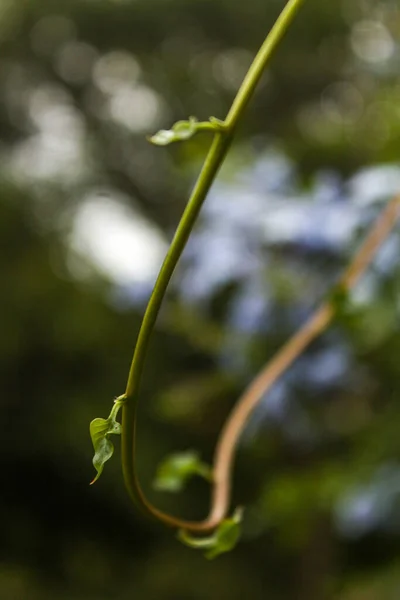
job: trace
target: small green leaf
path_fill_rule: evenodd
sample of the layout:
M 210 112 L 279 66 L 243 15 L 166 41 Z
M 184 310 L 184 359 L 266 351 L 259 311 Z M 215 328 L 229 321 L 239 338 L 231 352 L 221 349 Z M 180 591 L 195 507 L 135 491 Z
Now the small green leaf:
M 181 491 L 190 478 L 197 475 L 210 480 L 212 476 L 210 467 L 201 461 L 197 453 L 193 451 L 187 451 L 185 452 L 173 454 L 166 458 L 158 467 L 154 483 L 155 489 L 162 491 L 177 492 Z
M 96 469 L 97 473 L 91 484 L 95 483 L 100 476 L 103 470 L 105 462 L 106 462 L 112 457 L 114 450 L 114 446 L 107 436 L 109 429 L 108 424 L 108 420 L 97 418 L 90 423 L 90 432 L 95 453 L 93 459 L 93 465 Z
M 240 538 L 241 532 L 242 511 L 239 508 L 232 517 L 224 520 L 220 525 L 215 533 L 215 541 L 213 546 L 205 552 L 205 558 L 212 559 L 222 554 L 231 551 L 237 544 Z
M 169 130 L 159 130 L 156 134 L 149 138 L 150 142 L 156 145 L 163 146 L 174 142 L 186 140 L 190 138 L 196 133 L 196 129 L 198 125 L 198 120 L 194 117 L 190 117 L 188 121 L 179 121 L 173 125 L 173 127 Z
M 189 117 L 189 120 L 182 120 L 175 123 L 170 130 L 161 130 L 147 139 L 155 145 L 164 146 L 174 142 L 184 141 L 191 138 L 197 133 L 201 131 L 205 131 L 220 132 L 224 131 L 226 127 L 224 122 L 214 117 L 210 117 L 209 121 L 199 122 L 196 117 Z
M 97 472 L 97 473 L 91 484 L 95 483 L 102 473 L 105 463 L 112 457 L 114 450 L 114 444 L 109 440 L 109 435 L 113 434 L 117 435 L 121 433 L 121 424 L 116 419 L 118 412 L 124 401 L 123 397 L 119 397 L 115 402 L 108 419 L 96 418 L 90 423 L 90 434 L 94 450 L 93 464 Z
M 205 558 L 210 559 L 215 558 L 221 554 L 231 551 L 237 544 L 240 538 L 241 532 L 241 524 L 243 513 L 242 509 L 238 508 L 235 512 L 233 516 L 222 521 L 212 536 L 204 538 L 194 538 L 182 529 L 178 533 L 178 539 L 187 546 L 197 549 L 201 549 L 205 551 Z

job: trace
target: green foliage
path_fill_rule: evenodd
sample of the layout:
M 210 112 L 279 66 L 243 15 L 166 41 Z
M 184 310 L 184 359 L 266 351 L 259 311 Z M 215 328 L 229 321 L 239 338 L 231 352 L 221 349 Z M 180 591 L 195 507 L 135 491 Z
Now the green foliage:
M 346 307 L 343 322 L 315 345 L 306 365 L 335 340 L 340 342 L 350 374 L 337 377 L 336 386 L 311 387 L 305 384 L 305 372 L 295 371 L 284 401 L 265 416 L 252 421 L 235 475 L 235 490 L 249 502 L 249 516 L 257 506 L 257 519 L 246 547 L 212 566 L 143 519 L 134 517 L 121 485 L 104 485 L 98 494 L 87 486 L 87 442 L 84 427 L 98 410 L 99 398 L 110 397 L 124 380 L 133 337 L 140 326 L 141 306 L 126 303 L 123 310 L 110 300 L 112 289 L 92 267 L 76 278 L 67 257 L 69 220 L 88 195 L 104 190 L 148 219 L 168 239 L 185 205 L 207 134 L 164 154 L 143 137 L 161 127 L 160 115 L 171 124 L 188 114 L 223 116 L 259 42 L 284 1 L 128 0 L 124 2 L 68 0 L 32 0 L 8 3 L 0 15 L 0 127 L 2 143 L 0 221 L 4 291 L 1 296 L 2 456 L 3 559 L 0 570 L 0 597 L 36 600 L 102 600 L 131 598 L 237 600 L 250 595 L 252 599 L 393 600 L 400 590 L 398 495 L 393 512 L 372 523 L 367 496 L 359 506 L 366 530 L 349 534 L 335 522 L 335 502 L 361 474 L 400 464 L 399 368 L 400 342 L 398 318 L 388 318 L 398 307 L 400 277 L 394 266 L 379 267 L 353 321 Z M 360 169 L 391 163 L 395 169 L 399 159 L 398 3 L 391 0 L 337 2 L 310 0 L 271 64 L 257 101 L 252 104 L 236 135 L 235 158 L 230 154 L 222 185 L 245 197 L 256 189 L 265 196 L 265 216 L 275 201 L 268 184 L 280 173 L 269 170 L 267 156 L 288 155 L 293 169 L 286 195 L 302 200 L 322 181 L 320 168 L 334 178 L 334 191 L 323 183 L 322 194 L 332 190 L 341 202 L 345 230 L 348 182 Z M 156 457 L 170 450 L 172 429 L 176 448 L 190 448 L 194 437 L 210 449 L 225 414 L 250 377 L 287 338 L 303 313 L 326 289 L 348 259 L 350 246 L 303 252 L 296 246 L 253 242 L 251 247 L 260 259 L 261 294 L 268 298 L 270 312 L 259 331 L 239 332 L 227 317 L 246 288 L 236 280 L 228 298 L 212 292 L 201 306 L 171 293 L 152 341 L 151 368 L 143 381 L 143 424 L 140 428 L 139 463 L 141 475 L 153 474 Z M 162 105 L 156 121 L 137 127 L 118 118 L 143 109 L 141 99 L 117 108 L 125 90 L 151 91 Z M 160 500 L 179 514 L 202 514 L 204 497 L 194 491 Z M 70 162 L 64 170 L 58 150 L 73 157 L 74 126 L 68 136 L 58 134 L 61 120 L 70 123 L 74 114 L 79 122 L 79 174 Z M 303 278 L 298 295 L 283 299 L 271 273 L 273 267 L 288 282 Z M 228 394 L 210 374 L 210 366 L 231 378 Z M 118 59 L 108 71 L 114 89 L 98 85 L 105 63 Z M 309 516 L 328 511 L 333 527 L 326 531 Z M 369 218 L 376 207 L 357 201 L 354 206 Z M 390 59 L 378 61 L 388 39 L 394 50 Z M 141 71 L 135 80 L 124 66 L 132 59 Z M 353 51 L 359 44 L 370 52 L 367 60 Z M 377 490 L 384 506 L 388 492 L 383 484 Z M 43 156 L 42 140 L 51 151 Z M 280 543 L 290 536 L 297 544 Z M 58 137 L 55 153 L 51 134 Z M 97 526 L 104 515 L 108 526 Z M 167 408 L 159 412 L 160 397 Z M 336 591 L 326 592 L 327 581 Z
M 173 454 L 165 458 L 158 468 L 155 479 L 153 484 L 154 488 L 160 491 L 177 492 L 181 491 L 184 487 L 188 480 L 194 476 L 200 476 L 210 481 L 212 477 L 212 472 L 209 466 L 200 460 L 197 452 L 190 450 L 185 452 Z
M 183 120 L 176 122 L 170 130 L 161 130 L 147 139 L 154 145 L 163 146 L 173 143 L 188 140 L 198 133 L 206 131 L 214 133 L 225 132 L 225 127 L 224 122 L 214 117 L 210 117 L 209 121 L 201 122 L 200 123 L 196 117 L 191 116 L 187 121 Z
M 196 538 L 190 535 L 186 532 L 182 530 L 178 532 L 178 539 L 186 545 L 192 548 L 204 550 L 204 554 L 207 559 L 213 559 L 222 554 L 229 552 L 234 549 L 240 539 L 241 531 L 241 524 L 243 516 L 243 510 L 238 507 L 232 517 L 223 520 L 213 534 L 213 535 L 206 538 Z
M 96 418 L 90 422 L 90 434 L 95 453 L 93 459 L 93 465 L 96 469 L 97 473 L 91 484 L 95 483 L 102 473 L 105 463 L 112 457 L 114 450 L 114 446 L 109 437 L 111 435 L 120 435 L 122 429 L 121 425 L 116 419 L 119 410 L 123 403 L 123 399 L 118 398 L 115 402 L 108 418 Z

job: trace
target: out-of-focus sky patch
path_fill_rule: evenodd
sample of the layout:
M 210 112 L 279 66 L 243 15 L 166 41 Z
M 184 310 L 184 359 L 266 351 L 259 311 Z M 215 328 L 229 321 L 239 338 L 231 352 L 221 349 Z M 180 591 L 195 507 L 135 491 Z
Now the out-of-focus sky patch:
M 367 63 L 376 64 L 388 61 L 394 54 L 396 46 L 394 41 L 388 29 L 382 22 L 369 20 L 363 20 L 356 23 L 352 29 L 351 38 L 351 46 L 353 51 L 356 56 Z
M 72 252 L 91 262 L 93 266 L 103 273 L 115 284 L 121 286 L 128 286 L 135 282 L 142 283 L 155 277 L 165 254 L 167 247 L 166 241 L 161 233 L 155 226 L 121 202 L 109 197 L 93 194 L 86 198 L 78 208 L 74 220 L 70 240 L 70 247 Z M 75 260 L 70 263 L 75 266 L 75 274 L 79 276 L 76 270 L 80 265 Z
M 73 105 L 65 90 L 58 86 L 44 84 L 33 88 L 27 85 L 23 101 L 26 105 L 27 126 L 32 130 L 25 140 L 15 144 L 13 150 L 9 156 L 5 157 L 11 172 L 15 178 L 23 183 L 29 183 L 35 181 L 56 179 L 69 182 L 78 180 L 86 173 L 88 166 L 88 160 L 85 147 L 87 134 L 84 122 L 80 113 Z M 13 97 L 21 93 L 22 80 L 17 73 L 13 73 L 11 69 L 8 80 L 11 117 L 15 109 L 12 105 Z M 19 118 L 17 113 L 14 118 Z
M 135 56 L 125 51 L 113 50 L 98 58 L 93 69 L 92 77 L 95 87 L 104 95 L 106 103 L 103 116 L 128 129 L 135 133 L 143 134 L 148 133 L 163 123 L 167 117 L 168 112 L 165 102 L 152 88 L 141 81 L 142 69 L 139 61 Z

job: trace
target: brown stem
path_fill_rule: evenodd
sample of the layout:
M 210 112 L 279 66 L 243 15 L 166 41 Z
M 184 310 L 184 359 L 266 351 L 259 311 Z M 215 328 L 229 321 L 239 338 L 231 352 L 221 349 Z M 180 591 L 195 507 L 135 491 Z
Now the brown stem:
M 212 500 L 209 515 L 204 521 L 197 522 L 185 521 L 163 513 L 145 501 L 147 507 L 154 516 L 168 525 L 189 531 L 206 533 L 217 527 L 226 516 L 230 506 L 232 470 L 235 453 L 239 439 L 253 410 L 278 379 L 303 352 L 310 343 L 328 327 L 336 313 L 332 302 L 326 301 L 318 308 L 309 319 L 290 339 L 255 378 L 244 392 L 233 409 L 220 433 L 214 456 Z M 372 227 L 360 248 L 339 281 L 339 285 L 343 291 L 348 291 L 354 286 L 371 262 L 379 248 L 389 235 L 399 217 L 400 195 L 393 198 L 386 206 Z

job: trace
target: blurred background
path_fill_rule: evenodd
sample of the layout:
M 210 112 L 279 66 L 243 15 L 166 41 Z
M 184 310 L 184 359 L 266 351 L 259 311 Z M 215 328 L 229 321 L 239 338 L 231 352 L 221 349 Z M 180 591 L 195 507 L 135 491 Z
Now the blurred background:
M 123 392 L 139 324 L 156 275 L 211 139 L 207 135 L 163 149 L 149 145 L 145 136 L 190 116 L 223 118 L 254 55 L 285 1 L 279 0 L 4 0 L 0 4 L 0 227 L 2 290 L 0 301 L 1 436 L 0 440 L 1 486 L 0 597 L 4 600 L 242 600 L 398 600 L 400 593 L 400 294 L 399 234 L 391 235 L 333 327 L 316 341 L 276 385 L 254 413 L 241 440 L 235 472 L 233 506 L 246 505 L 243 540 L 234 552 L 211 562 L 177 542 L 173 533 L 135 513 L 123 488 L 118 448 L 97 485 L 88 487 L 94 473 L 88 427 L 92 418 L 108 415 L 113 398 Z M 195 448 L 209 462 L 221 425 L 240 392 L 325 295 L 385 202 L 400 189 L 400 8 L 397 0 L 307 0 L 273 59 L 242 122 L 229 157 L 208 198 L 165 301 L 149 353 L 141 390 L 139 461 L 143 486 L 157 505 L 182 516 L 202 518 L 208 506 L 208 485 L 194 480 L 183 494 L 172 496 L 151 489 L 156 466 L 167 453 Z

